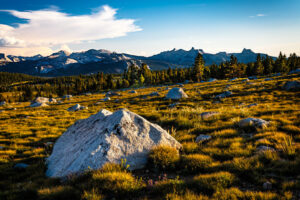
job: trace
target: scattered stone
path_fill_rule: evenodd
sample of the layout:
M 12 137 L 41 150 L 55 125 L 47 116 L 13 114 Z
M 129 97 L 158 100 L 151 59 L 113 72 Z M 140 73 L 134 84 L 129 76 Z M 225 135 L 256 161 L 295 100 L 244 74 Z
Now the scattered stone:
M 45 103 L 35 102 L 36 103 L 32 103 L 29 107 L 45 107 L 49 105 Z
M 157 92 L 152 92 L 147 96 L 151 96 L 151 97 L 155 96 L 159 96 L 159 93 Z
M 277 73 L 272 75 L 273 77 L 277 76 L 281 76 L 281 73 Z
M 35 103 L 49 103 L 49 98 L 43 97 L 39 97 L 35 98 L 32 102 L 32 104 Z
M 81 110 L 88 109 L 87 107 L 83 106 L 79 105 L 81 104 L 77 104 L 67 109 L 69 111 L 77 111 Z
M 219 112 L 204 112 L 200 114 L 201 118 L 204 120 L 212 117 L 219 114 Z
M 238 79 L 238 78 L 237 79 L 236 77 L 231 79 L 228 81 L 234 81 Z
M 0 106 L 2 106 L 6 105 L 6 101 L 1 101 L 0 104 Z
M 49 147 L 53 145 L 53 142 L 48 142 L 44 143 L 45 148 L 46 147 Z
M 257 103 L 253 103 L 246 106 L 248 107 L 249 108 L 259 105 Z
M 256 80 L 258 78 L 255 76 L 251 76 L 247 78 L 251 80 Z
M 211 78 L 207 81 L 210 82 L 214 82 L 218 80 L 214 78 L 213 78 Z
M 93 93 L 87 92 L 83 94 L 86 96 L 91 96 L 92 94 Z
M 121 94 L 114 92 L 110 91 L 106 93 L 105 97 L 119 96 L 121 96 Z
M 172 108 L 174 108 L 181 103 L 177 102 L 172 104 L 171 104 L 167 107 Z
M 184 84 L 178 84 L 178 87 L 184 87 Z
M 263 184 L 263 189 L 266 190 L 271 190 L 272 188 L 272 183 L 271 183 L 268 181 Z
M 243 79 L 242 82 L 249 82 L 249 79 L 247 78 L 245 79 Z
M 274 79 L 271 78 L 268 78 L 264 79 L 264 81 L 270 81 Z
M 262 145 L 261 145 L 257 147 L 257 151 L 261 152 L 266 151 L 275 151 L 275 149 L 271 147 Z
M 115 99 L 114 101 L 115 103 L 119 103 L 121 101 L 119 99 Z
M 165 87 L 165 90 L 169 90 L 170 88 L 169 87 Z
M 88 169 L 98 169 L 108 162 L 115 163 L 120 163 L 122 159 L 126 159 L 126 164 L 128 164 L 130 170 L 143 168 L 146 164 L 148 154 L 153 147 L 159 145 L 168 145 L 178 149 L 182 148 L 181 144 L 174 139 L 170 134 L 159 126 L 150 122 L 138 115 L 125 109 L 121 109 L 113 113 L 106 110 L 102 110 L 98 113 L 86 119 L 79 120 L 74 124 L 58 139 L 54 145 L 52 155 L 46 160 L 47 168 L 46 175 L 50 177 L 63 177 L 72 174 L 78 174 L 83 172 Z
M 288 73 L 289 75 L 294 74 L 299 74 L 300 72 L 300 68 L 293 70 Z
M 243 119 L 238 123 L 239 127 L 244 128 L 250 127 L 259 128 L 266 128 L 269 124 L 270 123 L 266 121 L 258 118 L 245 118 L 247 119 Z
M 61 98 L 64 99 L 68 99 L 68 100 L 72 98 L 74 96 L 70 95 L 65 95 Z
M 50 98 L 49 101 L 51 103 L 57 103 L 57 100 L 54 98 Z
M 110 97 L 105 97 L 107 98 L 100 99 L 100 100 L 105 102 L 111 100 Z
M 157 91 L 161 91 L 163 89 L 161 88 L 157 88 Z
M 3 149 L 5 148 L 2 146 L 0 146 L 1 151 Z
M 16 163 L 18 164 L 14 165 L 14 168 L 17 169 L 25 169 L 30 165 L 23 163 Z
M 132 90 L 127 93 L 130 93 L 134 94 L 138 93 L 134 90 Z
M 232 92 L 228 91 L 225 91 L 225 92 L 214 97 L 217 99 L 221 99 L 223 98 L 230 97 L 232 94 Z
M 167 93 L 166 98 L 169 99 L 176 100 L 184 98 L 188 98 L 188 96 L 184 91 L 182 88 L 173 88 Z
M 248 82 L 245 84 L 250 85 L 254 85 L 254 83 L 252 82 Z
M 288 81 L 284 84 L 283 88 L 284 90 L 291 91 L 299 91 L 300 89 L 300 81 Z
M 195 143 L 196 142 L 197 143 L 210 140 L 211 138 L 211 136 L 209 135 L 200 134 L 196 139 Z

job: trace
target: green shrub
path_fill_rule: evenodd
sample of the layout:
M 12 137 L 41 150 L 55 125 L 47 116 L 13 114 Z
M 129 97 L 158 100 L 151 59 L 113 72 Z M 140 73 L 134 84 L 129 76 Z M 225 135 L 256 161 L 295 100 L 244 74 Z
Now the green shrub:
M 148 160 L 150 165 L 155 165 L 153 166 L 159 169 L 174 169 L 178 162 L 180 157 L 178 152 L 175 148 L 168 146 L 164 145 L 160 145 L 155 147 L 150 151 Z
M 171 193 L 166 195 L 166 200 L 208 200 L 209 198 L 207 196 L 194 194 L 193 192 L 188 191 L 187 190 L 184 194 L 180 195 L 176 193 Z
M 156 182 L 153 189 L 156 194 L 160 194 L 177 193 L 183 193 L 181 192 L 185 191 L 186 185 L 184 181 L 183 180 L 175 179 L 166 179 L 168 180 L 164 180 Z
M 206 155 L 200 154 L 192 154 L 190 155 L 185 155 L 181 157 L 181 164 L 182 168 L 184 168 L 190 172 L 203 171 L 210 167 L 213 161 L 212 158 Z
M 249 191 L 243 192 L 237 188 L 230 188 L 228 189 L 220 190 L 214 193 L 213 195 L 213 199 L 224 200 L 266 200 L 277 200 L 281 199 L 277 194 L 270 192 L 261 192 Z
M 202 174 L 194 177 L 193 182 L 194 186 L 195 186 L 202 191 L 208 194 L 212 194 L 213 192 L 218 191 L 222 189 L 226 188 L 232 185 L 235 180 L 236 179 L 234 175 L 228 172 L 222 171 L 220 172 L 209 174 Z
M 133 177 L 131 173 L 127 172 L 115 172 L 117 171 L 110 172 L 106 172 L 97 171 L 97 172 L 92 174 L 92 182 L 93 186 L 94 186 L 101 190 L 118 195 L 126 194 L 130 193 L 132 194 L 140 190 L 144 187 L 144 184 L 142 180 L 138 180 Z
M 38 191 L 40 199 L 45 200 L 54 200 L 52 199 L 59 200 L 73 200 L 80 199 L 79 191 L 74 188 L 70 186 L 58 186 L 50 188 L 45 188 Z

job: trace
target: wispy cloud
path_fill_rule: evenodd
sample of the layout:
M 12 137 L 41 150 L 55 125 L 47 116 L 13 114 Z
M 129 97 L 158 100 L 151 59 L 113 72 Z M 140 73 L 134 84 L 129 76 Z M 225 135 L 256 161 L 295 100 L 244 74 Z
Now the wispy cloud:
M 92 13 L 88 15 L 78 15 L 76 16 L 61 12 L 56 8 L 51 8 L 46 10 L 28 11 L 6 10 L 2 10 L 3 12 L 7 12 L 18 18 L 27 20 L 27 23 L 17 25 L 17 27 L 7 26 L 9 25 L 0 24 L 0 47 L 11 48 L 21 48 L 50 47 L 56 45 L 61 45 L 89 41 L 93 41 L 102 39 L 113 38 L 124 36 L 130 32 L 141 31 L 142 29 L 136 25 L 134 19 L 116 19 L 117 10 L 106 5 L 96 10 Z
M 265 17 L 267 15 L 263 14 L 257 14 L 255 15 L 249 16 L 250 18 L 261 17 Z

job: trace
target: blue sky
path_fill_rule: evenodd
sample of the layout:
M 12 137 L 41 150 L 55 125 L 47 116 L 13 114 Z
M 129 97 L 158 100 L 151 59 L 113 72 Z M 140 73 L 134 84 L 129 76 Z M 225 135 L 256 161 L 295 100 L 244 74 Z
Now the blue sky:
M 215 53 L 220 51 L 239 52 L 244 48 L 250 48 L 257 52 L 262 52 L 277 56 L 280 50 L 287 54 L 295 52 L 300 56 L 300 0 L 246 0 L 242 1 L 234 0 L 171 0 L 141 0 L 137 1 L 109 0 L 87 0 L 83 1 L 67 0 L 2 0 L 0 9 L 5 11 L 0 12 L 0 53 L 30 55 L 40 52 L 46 54 L 61 49 L 66 49 L 74 51 L 86 50 L 91 48 L 100 49 L 107 49 L 113 51 L 130 53 L 140 55 L 150 55 L 174 48 L 190 49 L 191 47 L 200 48 L 207 52 Z M 96 17 L 101 14 L 111 16 L 108 20 L 104 17 Z M 27 26 L 18 29 L 20 23 Z M 102 8 L 106 5 L 107 9 Z

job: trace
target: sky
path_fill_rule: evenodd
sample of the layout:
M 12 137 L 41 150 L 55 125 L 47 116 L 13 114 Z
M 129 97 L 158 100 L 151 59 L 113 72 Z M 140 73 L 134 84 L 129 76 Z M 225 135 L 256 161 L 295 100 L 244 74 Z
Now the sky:
M 128 53 L 137 55 L 150 56 L 157 53 L 175 48 L 188 50 L 193 47 L 209 53 L 216 53 L 221 51 L 232 52 L 241 52 L 243 48 L 249 48 L 256 52 L 265 53 L 276 57 L 280 51 L 288 55 L 294 52 L 300 55 L 300 0 L 171 0 L 86 0 L 82 1 L 76 0 L 0 0 L 0 52 L 5 54 L 29 56 L 39 54 L 48 55 L 59 50 L 76 51 L 82 51 L 90 49 L 105 49 L 121 53 Z

